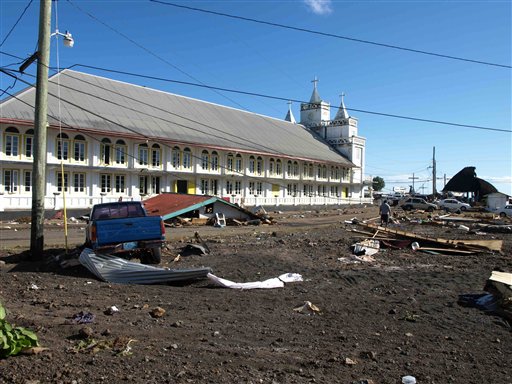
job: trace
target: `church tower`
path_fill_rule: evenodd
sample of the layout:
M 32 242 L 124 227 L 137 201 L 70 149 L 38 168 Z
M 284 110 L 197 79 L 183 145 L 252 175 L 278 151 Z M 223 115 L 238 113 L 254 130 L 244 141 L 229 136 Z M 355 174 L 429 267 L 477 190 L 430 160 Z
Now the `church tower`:
M 326 140 L 331 146 L 335 148 L 352 162 L 356 166 L 352 168 L 351 183 L 353 183 L 353 188 L 352 192 L 353 196 L 358 196 L 363 197 L 364 191 L 364 175 L 365 153 L 365 147 L 366 139 L 358 135 L 358 119 L 349 115 L 344 103 L 344 93 L 341 96 L 341 103 L 337 113 L 333 120 L 329 121 L 326 127 Z
M 317 86 L 318 81 L 316 78 L 313 80 L 314 88 L 309 103 L 301 103 L 300 112 L 300 123 L 316 132 L 324 137 L 324 131 L 322 128 L 322 122 L 326 122 L 330 120 L 330 104 L 324 101 L 322 101 L 318 93 Z
M 300 123 L 323 138 L 331 147 L 335 149 L 354 164 L 349 173 L 342 183 L 344 197 L 364 197 L 364 172 L 366 139 L 358 135 L 358 119 L 349 115 L 344 103 L 344 94 L 341 95 L 341 103 L 333 120 L 330 117 L 330 104 L 322 100 L 319 95 L 317 87 L 318 79 L 313 80 L 314 87 L 311 98 L 308 103 L 301 103 L 300 114 Z

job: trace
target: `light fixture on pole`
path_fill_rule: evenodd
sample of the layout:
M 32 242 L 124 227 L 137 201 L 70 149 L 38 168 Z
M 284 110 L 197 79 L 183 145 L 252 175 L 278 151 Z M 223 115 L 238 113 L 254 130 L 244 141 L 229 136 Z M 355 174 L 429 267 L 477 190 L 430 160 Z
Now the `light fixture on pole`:
M 62 36 L 63 38 L 63 44 L 67 47 L 72 48 L 74 45 L 74 40 L 71 33 L 67 30 L 66 33 L 62 33 L 57 29 L 55 32 L 50 35 L 50 38 L 54 36 Z M 38 50 L 27 59 L 20 65 L 19 70 L 22 73 L 36 60 L 39 58 L 39 50 Z
M 67 31 L 64 33 L 59 32 L 59 31 L 57 28 L 55 32 L 51 34 L 51 37 L 56 36 L 62 36 L 64 41 L 63 42 L 66 47 L 68 47 L 72 48 L 74 45 L 74 40 L 71 33 L 68 31 Z

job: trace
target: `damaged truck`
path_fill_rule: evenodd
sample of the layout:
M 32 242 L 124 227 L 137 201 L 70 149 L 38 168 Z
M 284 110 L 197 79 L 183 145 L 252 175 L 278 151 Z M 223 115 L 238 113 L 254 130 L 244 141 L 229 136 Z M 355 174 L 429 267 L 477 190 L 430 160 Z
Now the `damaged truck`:
M 148 216 L 141 202 L 120 202 L 97 204 L 93 206 L 87 221 L 85 246 L 94 250 L 104 253 L 120 254 L 125 253 L 135 257 L 139 257 L 142 263 L 149 264 L 159 264 L 161 260 L 161 250 L 165 240 L 165 227 L 161 216 Z

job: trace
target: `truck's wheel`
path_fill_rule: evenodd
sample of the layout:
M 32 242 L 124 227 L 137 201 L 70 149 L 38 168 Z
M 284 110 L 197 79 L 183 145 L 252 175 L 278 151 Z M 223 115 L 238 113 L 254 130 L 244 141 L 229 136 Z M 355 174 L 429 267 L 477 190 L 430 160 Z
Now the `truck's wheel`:
M 161 261 L 161 248 L 151 248 L 147 250 L 144 253 L 143 257 L 141 258 L 141 262 L 145 264 L 159 264 Z

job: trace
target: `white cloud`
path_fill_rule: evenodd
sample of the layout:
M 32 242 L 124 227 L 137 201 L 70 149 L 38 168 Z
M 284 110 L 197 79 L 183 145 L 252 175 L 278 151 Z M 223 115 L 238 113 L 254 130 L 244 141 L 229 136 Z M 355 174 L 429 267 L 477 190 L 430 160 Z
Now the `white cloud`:
M 478 177 L 487 181 L 491 183 L 501 183 L 505 184 L 508 183 L 512 183 L 512 176 L 478 176 Z
M 333 10 L 331 6 L 332 2 L 331 0 L 304 0 L 304 2 L 311 11 L 316 14 L 320 15 L 324 15 L 329 14 L 333 12 Z

